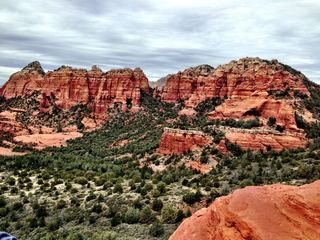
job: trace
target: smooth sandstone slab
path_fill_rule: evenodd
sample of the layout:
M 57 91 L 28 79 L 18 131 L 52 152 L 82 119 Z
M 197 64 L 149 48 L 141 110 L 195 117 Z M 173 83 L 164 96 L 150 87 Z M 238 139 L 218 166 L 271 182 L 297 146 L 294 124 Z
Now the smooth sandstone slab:
M 278 184 L 267 186 L 253 186 L 238 190 L 227 196 L 216 199 L 211 206 L 200 210 L 183 222 L 170 238 L 170 240 L 276 240 L 316 240 L 320 239 L 320 180 L 316 182 L 298 187 Z

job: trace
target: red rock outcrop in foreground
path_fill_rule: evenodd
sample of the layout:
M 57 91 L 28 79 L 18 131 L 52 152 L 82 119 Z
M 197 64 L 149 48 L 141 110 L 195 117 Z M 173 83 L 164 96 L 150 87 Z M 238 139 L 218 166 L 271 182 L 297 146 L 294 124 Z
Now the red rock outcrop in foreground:
M 201 209 L 192 216 L 184 221 L 170 238 L 170 240 L 276 240 L 287 240 L 291 239 L 300 240 L 320 240 L 320 180 L 313 183 L 299 187 L 282 185 L 278 184 L 274 185 L 258 187 L 247 187 L 236 191 L 230 195 L 216 199 L 212 205 L 208 208 Z
M 212 140 L 210 136 L 208 136 L 203 133 L 199 131 L 184 130 L 176 129 L 165 128 L 161 140 L 159 149 L 157 151 L 162 154 L 176 154 L 185 153 L 189 151 L 195 150 L 200 147 L 210 144 Z
M 59 108 L 67 109 L 73 106 L 81 103 L 89 105 L 95 115 L 99 115 L 105 112 L 108 108 L 112 108 L 115 103 L 121 103 L 123 109 L 132 106 L 133 111 L 138 109 L 140 104 L 140 97 L 141 91 L 150 92 L 148 80 L 141 69 L 121 69 L 111 70 L 105 73 L 95 66 L 89 71 L 82 69 L 76 69 L 69 67 L 63 66 L 54 71 L 44 72 L 39 62 L 33 62 L 19 72 L 12 75 L 7 83 L 3 87 L 0 92 L 6 99 L 27 95 L 38 89 L 41 93 L 40 97 L 41 107 L 44 109 L 54 102 Z

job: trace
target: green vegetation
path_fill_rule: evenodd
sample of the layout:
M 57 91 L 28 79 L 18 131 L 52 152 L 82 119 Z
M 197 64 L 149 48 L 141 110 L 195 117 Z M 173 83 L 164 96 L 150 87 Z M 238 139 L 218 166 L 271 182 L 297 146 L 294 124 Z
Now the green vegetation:
M 307 137 L 310 138 L 318 138 L 320 135 L 320 124 L 318 121 L 316 122 L 309 123 L 305 122 L 301 116 L 296 113 L 295 115 L 295 119 L 297 127 L 303 129 L 304 129 L 305 132 Z
M 287 88 L 284 90 L 270 90 L 266 91 L 268 92 L 268 96 L 269 95 L 275 96 L 276 99 L 281 99 L 283 98 L 290 97 L 290 94 L 289 94 L 291 90 L 289 89 L 291 88 Z

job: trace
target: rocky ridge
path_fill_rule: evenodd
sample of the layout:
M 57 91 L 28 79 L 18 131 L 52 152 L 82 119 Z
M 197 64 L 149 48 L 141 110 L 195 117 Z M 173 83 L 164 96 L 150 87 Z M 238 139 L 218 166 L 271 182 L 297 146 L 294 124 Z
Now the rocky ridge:
M 111 70 L 105 73 L 95 66 L 89 71 L 82 69 L 76 69 L 67 66 L 63 66 L 54 71 L 44 72 L 39 62 L 33 62 L 19 72 L 12 75 L 6 84 L 2 87 L 1 92 L 2 96 L 8 99 L 19 96 L 25 96 L 35 91 L 40 91 L 40 99 L 42 109 L 48 108 L 54 104 L 60 108 L 64 109 L 68 109 L 78 104 L 85 104 L 89 106 L 96 117 L 103 116 L 109 108 L 113 108 L 115 104 L 121 104 L 122 109 L 125 110 L 128 108 L 136 111 L 139 107 L 141 90 L 148 93 L 150 90 L 148 80 L 140 68 L 133 69 L 117 69 Z
M 208 65 L 203 65 L 189 68 L 176 74 L 169 75 L 160 81 L 161 85 L 151 89 L 147 78 L 140 68 L 133 69 L 115 69 L 105 72 L 94 65 L 91 70 L 77 69 L 67 66 L 63 66 L 55 70 L 45 73 L 39 62 L 31 63 L 20 71 L 12 75 L 8 81 L 0 90 L 0 94 L 6 99 L 29 96 L 36 92 L 40 93 L 37 98 L 41 106 L 28 115 L 33 117 L 45 113 L 49 114 L 62 110 L 70 110 L 77 105 L 85 105 L 91 112 L 89 117 L 87 113 L 86 121 L 82 121 L 83 117 L 75 120 L 76 124 L 81 127 L 90 121 L 90 126 L 98 126 L 108 118 L 109 110 L 117 108 L 134 112 L 139 111 L 141 102 L 142 92 L 152 94 L 155 99 L 171 103 L 184 102 L 184 106 L 178 115 L 183 116 L 195 117 L 202 112 L 198 108 L 202 103 L 213 98 L 222 98 L 221 104 L 204 114 L 209 121 L 234 119 L 244 121 L 258 118 L 262 126 L 250 132 L 240 133 L 232 131 L 224 132 L 227 140 L 239 145 L 245 149 L 260 150 L 265 150 L 271 147 L 278 151 L 291 147 L 303 147 L 307 141 L 302 130 L 297 127 L 295 116 L 298 112 L 306 122 L 314 122 L 314 116 L 302 103 L 302 97 L 310 97 L 310 93 L 305 83 L 307 79 L 303 74 L 275 60 L 269 61 L 256 58 L 244 58 L 215 68 Z M 165 131 L 161 139 L 159 152 L 163 154 L 181 153 L 210 144 L 208 139 L 197 144 L 194 136 L 188 139 L 183 135 L 184 140 L 180 139 L 176 133 Z M 260 134 L 259 131 L 269 129 L 268 122 L 271 117 L 275 119 L 274 128 L 282 129 L 281 136 Z M 2 114 L 4 121 L 0 121 L 0 125 L 7 129 L 11 127 L 6 118 L 22 116 L 5 108 Z M 24 131 L 19 122 L 12 125 L 20 128 Z

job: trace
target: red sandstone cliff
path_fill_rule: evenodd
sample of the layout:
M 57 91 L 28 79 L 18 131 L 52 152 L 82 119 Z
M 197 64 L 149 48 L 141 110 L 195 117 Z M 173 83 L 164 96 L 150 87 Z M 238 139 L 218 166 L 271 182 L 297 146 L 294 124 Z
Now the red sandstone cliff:
M 271 61 L 262 60 L 258 58 L 245 58 L 238 61 L 232 61 L 227 64 L 219 66 L 215 69 L 207 65 L 203 65 L 196 67 L 187 69 L 174 75 L 167 79 L 166 85 L 162 89 L 160 96 L 162 101 L 171 102 L 175 102 L 180 99 L 185 100 L 185 109 L 181 110 L 181 114 L 195 114 L 194 107 L 206 99 L 216 97 L 225 98 L 224 103 L 216 108 L 213 112 L 209 113 L 209 119 L 219 119 L 226 118 L 245 119 L 256 116 L 260 116 L 265 123 L 270 116 L 277 117 L 277 124 L 284 126 L 288 129 L 295 131 L 296 129 L 294 114 L 297 103 L 294 99 L 277 99 L 277 93 L 283 93 L 288 91 L 288 96 L 293 96 L 294 91 L 309 95 L 311 95 L 304 84 L 305 76 L 282 64 L 275 60 Z
M 95 66 L 89 71 L 82 69 L 76 69 L 69 67 L 63 66 L 54 71 L 44 72 L 39 62 L 33 62 L 19 72 L 13 74 L 1 90 L 1 94 L 7 99 L 14 97 L 27 95 L 36 90 L 40 91 L 41 108 L 46 108 L 53 102 L 59 107 L 66 109 L 81 103 L 88 104 L 96 115 L 105 113 L 107 109 L 112 107 L 116 103 L 121 103 L 123 109 L 132 107 L 133 111 L 139 108 L 141 91 L 150 92 L 148 80 L 141 69 L 121 69 L 111 70 L 105 73 Z
M 247 187 L 236 191 L 230 195 L 216 199 L 212 205 L 208 208 L 201 209 L 192 216 L 184 221 L 170 238 L 170 240 L 276 240 L 292 239 L 303 240 L 316 240 L 320 239 L 320 180 L 313 183 L 299 187 L 282 185 L 278 184 L 268 186 L 256 187 Z
M 176 129 L 165 128 L 163 134 L 161 138 L 160 146 L 158 150 L 159 153 L 164 154 L 178 154 L 185 153 L 189 151 L 196 150 L 197 148 L 205 146 L 211 143 L 212 140 L 210 136 L 208 136 L 203 133 L 199 131 L 184 130 Z
M 303 85 L 304 76 L 297 72 L 293 74 L 286 67 L 275 60 L 271 62 L 257 58 L 244 58 L 237 61 L 232 61 L 227 64 L 218 66 L 216 69 L 208 65 L 201 65 L 197 67 L 190 68 L 171 76 L 167 79 L 166 83 L 161 92 L 161 100 L 169 102 L 175 102 L 180 99 L 186 100 L 186 106 L 191 108 L 195 106 L 205 99 L 215 97 L 238 99 L 243 99 L 261 94 L 265 95 L 268 90 L 284 90 L 287 88 L 299 91 L 302 93 L 309 94 L 308 89 Z
M 185 108 L 180 111 L 179 115 L 196 115 L 195 107 L 204 100 L 215 97 L 223 98 L 224 102 L 212 111 L 208 113 L 208 120 L 221 119 L 230 119 L 247 120 L 258 117 L 262 126 L 261 128 L 268 130 L 267 123 L 270 117 L 276 118 L 276 125 L 282 126 L 285 130 L 280 136 L 274 135 L 257 134 L 254 132 L 244 134 L 228 132 L 226 136 L 229 141 L 239 144 L 243 149 L 264 150 L 271 147 L 278 151 L 289 148 L 305 147 L 306 141 L 303 133 L 296 127 L 295 114 L 297 112 L 304 117 L 306 121 L 313 121 L 312 115 L 303 105 L 300 99 L 295 97 L 294 92 L 311 96 L 308 90 L 304 83 L 306 76 L 275 60 L 269 61 L 256 58 L 244 58 L 237 61 L 232 61 L 227 64 L 219 66 L 215 69 L 207 65 L 201 65 L 197 67 L 190 68 L 169 77 L 159 94 L 162 101 L 171 102 L 175 102 L 179 100 L 185 100 Z M 175 142 L 171 138 L 171 142 L 166 144 L 174 149 Z
M 22 95 L 30 94 L 36 90 L 40 89 L 41 81 L 42 81 L 45 74 L 39 62 L 36 61 L 29 64 L 20 71 L 16 73 L 13 74 L 1 89 L 0 91 L 1 95 L 5 97 L 6 98 L 12 98 L 18 96 L 24 96 Z

